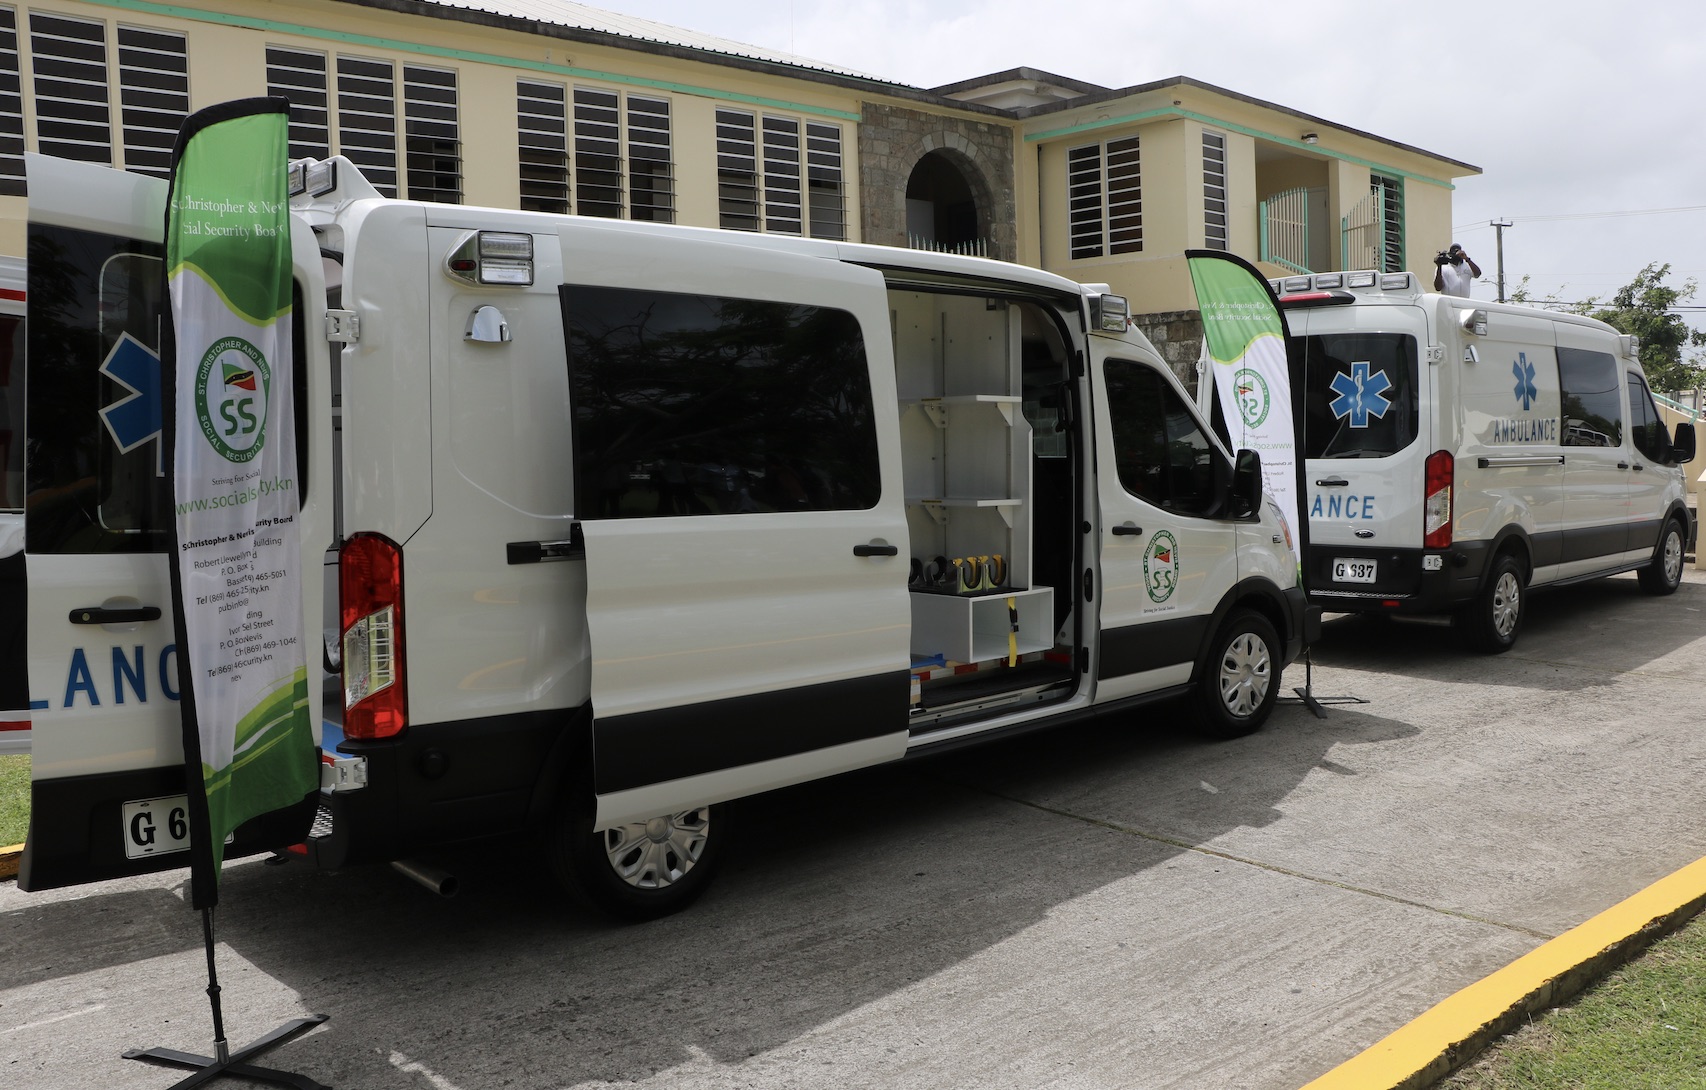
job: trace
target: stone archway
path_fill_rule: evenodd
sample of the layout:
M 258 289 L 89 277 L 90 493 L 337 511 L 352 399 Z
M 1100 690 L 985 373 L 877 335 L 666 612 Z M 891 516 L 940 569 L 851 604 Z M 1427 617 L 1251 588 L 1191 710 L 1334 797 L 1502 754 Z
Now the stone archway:
M 958 242 L 982 238 L 986 255 L 1012 261 L 1016 256 L 1016 217 L 1013 199 L 1013 133 L 1004 126 L 866 102 L 859 132 L 862 241 L 887 245 L 908 246 L 909 202 L 919 201 L 914 226 L 928 225 L 928 236 L 935 241 Z
M 987 199 L 980 202 L 965 172 L 950 154 L 937 150 L 924 154 L 910 173 L 905 190 L 906 222 L 909 244 L 940 247 L 953 252 L 977 252 L 987 247 L 988 231 Z

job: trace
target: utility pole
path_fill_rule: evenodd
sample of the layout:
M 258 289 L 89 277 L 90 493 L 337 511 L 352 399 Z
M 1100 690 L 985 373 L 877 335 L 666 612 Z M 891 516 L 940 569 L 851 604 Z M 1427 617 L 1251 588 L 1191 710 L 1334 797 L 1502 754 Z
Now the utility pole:
M 1514 226 L 1510 221 L 1500 220 L 1490 221 L 1490 225 L 1494 227 L 1496 232 L 1496 269 L 1497 301 L 1502 303 L 1506 301 L 1502 233 L 1504 228 Z

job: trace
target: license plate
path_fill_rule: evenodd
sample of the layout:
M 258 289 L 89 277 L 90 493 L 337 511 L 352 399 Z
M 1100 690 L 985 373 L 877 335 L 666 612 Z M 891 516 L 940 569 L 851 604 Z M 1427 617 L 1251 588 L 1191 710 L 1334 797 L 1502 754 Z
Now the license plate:
M 189 846 L 188 809 L 187 795 L 177 795 L 125 802 L 122 807 L 123 833 L 127 859 L 137 859 L 187 850 Z
M 1376 581 L 1377 561 L 1345 558 L 1335 558 L 1332 563 L 1332 579 L 1337 582 L 1372 583 Z

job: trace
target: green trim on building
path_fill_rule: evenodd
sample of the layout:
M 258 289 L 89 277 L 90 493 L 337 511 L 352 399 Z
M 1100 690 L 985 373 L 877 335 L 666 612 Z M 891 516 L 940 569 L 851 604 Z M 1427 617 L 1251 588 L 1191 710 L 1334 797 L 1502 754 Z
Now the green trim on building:
M 1187 119 L 1255 138 L 1365 167 L 1377 172 L 1454 190 L 1456 185 L 1449 180 L 1443 181 L 1347 154 L 1335 152 L 1291 138 L 1287 138 L 1191 111 L 1169 106 L 1026 135 L 1022 138 L 1027 144 L 1146 121 L 1169 118 Z
M 635 77 L 589 69 L 532 61 L 467 50 L 451 49 L 372 36 L 316 28 L 274 20 L 214 12 L 141 0 L 78 0 L 89 5 L 275 33 L 358 46 L 564 76 L 579 79 L 593 79 L 623 85 L 665 91 L 856 122 L 862 117 L 859 113 L 730 92 L 688 84 Z

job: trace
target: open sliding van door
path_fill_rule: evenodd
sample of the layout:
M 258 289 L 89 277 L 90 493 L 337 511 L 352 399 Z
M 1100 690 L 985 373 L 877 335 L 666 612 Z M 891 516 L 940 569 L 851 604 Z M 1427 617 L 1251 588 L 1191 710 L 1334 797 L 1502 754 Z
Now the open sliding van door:
M 168 571 L 172 491 L 162 433 L 161 333 L 167 319 L 163 245 L 165 181 L 32 154 L 26 158 L 29 195 L 25 503 L 26 641 L 33 734 L 31 824 L 18 880 L 26 891 L 189 865 L 173 608 Z M 321 366 L 309 399 L 306 357 L 324 360 L 324 345 L 305 343 L 300 298 L 296 310 L 295 388 L 304 507 L 300 519 L 307 555 L 317 556 L 329 533 L 325 507 L 329 441 L 316 422 L 329 419 L 328 381 Z M 319 259 L 310 232 L 296 229 L 296 280 L 304 295 L 323 291 Z M 322 578 L 317 564 L 303 570 L 304 618 L 319 617 Z M 228 859 L 263 846 L 246 826 L 226 850 Z
M 908 563 L 891 343 L 881 274 L 832 260 L 749 246 L 599 228 L 564 231 L 562 299 L 573 410 L 576 515 L 586 551 L 597 828 L 608 829 L 900 757 L 905 753 L 910 685 Z

